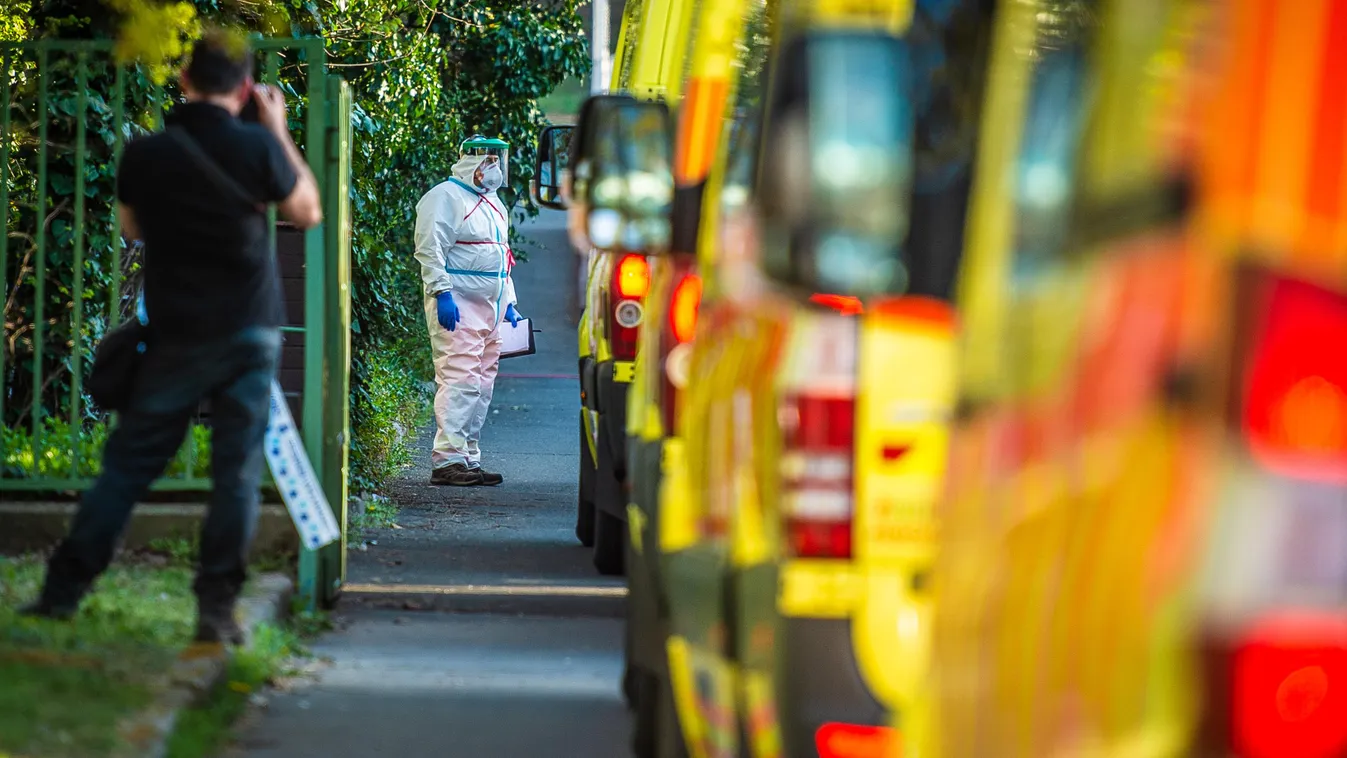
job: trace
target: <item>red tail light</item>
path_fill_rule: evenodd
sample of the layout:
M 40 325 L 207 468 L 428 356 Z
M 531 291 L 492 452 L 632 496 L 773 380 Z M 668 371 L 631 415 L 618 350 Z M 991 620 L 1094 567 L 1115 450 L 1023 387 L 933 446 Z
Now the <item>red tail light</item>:
M 621 259 L 616 270 L 616 284 L 615 288 L 622 298 L 631 299 L 642 299 L 648 293 L 650 282 L 650 275 L 648 263 L 643 256 L 635 254 L 628 254 Z
M 892 728 L 838 723 L 825 723 L 816 731 L 815 738 L 819 758 L 901 758 L 900 734 Z
M 846 559 L 852 555 L 854 421 L 855 404 L 852 396 L 792 395 L 783 400 L 780 410 L 784 447 L 781 463 L 784 492 L 784 516 L 790 550 L 794 557 Z
M 1288 475 L 1318 480 L 1347 481 L 1347 352 L 1340 348 L 1347 340 L 1347 298 L 1304 282 L 1286 279 L 1274 279 L 1262 281 L 1264 300 L 1252 310 L 1263 312 L 1262 328 L 1247 365 L 1242 425 L 1252 453 L 1269 469 Z
M 644 315 L 643 300 L 649 289 L 650 281 L 649 265 L 643 256 L 636 254 L 626 254 L 618 263 L 613 272 L 613 279 L 609 297 L 612 307 L 609 333 L 612 352 L 615 360 L 629 361 L 635 360 L 639 335 L 639 327 Z
M 1230 686 L 1231 742 L 1238 758 L 1340 758 L 1347 754 L 1347 619 L 1302 614 L 1279 617 L 1260 624 L 1232 654 Z

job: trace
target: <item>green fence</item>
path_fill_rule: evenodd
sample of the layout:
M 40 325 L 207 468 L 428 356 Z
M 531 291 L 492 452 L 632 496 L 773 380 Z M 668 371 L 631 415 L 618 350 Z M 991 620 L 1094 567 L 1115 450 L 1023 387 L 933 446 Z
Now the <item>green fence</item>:
M 0 44 L 0 229 L 0 294 L 4 324 L 0 363 L 0 495 L 16 500 L 67 498 L 93 483 L 108 423 L 88 402 L 82 386 L 99 338 L 123 319 L 132 316 L 139 288 L 140 252 L 122 241 L 115 211 L 115 166 L 128 140 L 157 130 L 177 93 L 153 80 L 143 68 L 118 64 L 109 41 L 43 41 Z M 280 260 L 291 306 L 281 380 L 313 465 L 344 526 L 348 437 L 350 96 L 346 84 L 326 71 L 324 46 L 319 39 L 255 40 L 262 80 L 288 90 L 293 128 L 323 191 L 326 223 L 305 233 L 272 223 L 273 239 L 293 254 Z M 154 490 L 186 493 L 209 489 L 209 415 L 200 415 L 180 455 Z M 333 598 L 343 573 L 344 545 L 301 555 L 301 591 L 312 599 Z

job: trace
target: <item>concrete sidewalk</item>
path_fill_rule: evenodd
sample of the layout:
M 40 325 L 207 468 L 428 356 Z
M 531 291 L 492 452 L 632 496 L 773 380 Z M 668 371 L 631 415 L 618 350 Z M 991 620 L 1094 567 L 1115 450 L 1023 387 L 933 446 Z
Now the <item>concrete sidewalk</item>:
M 272 698 L 270 706 L 244 723 L 234 755 L 258 758 L 392 755 L 398 758 L 529 758 L 617 758 L 628 755 L 628 716 L 621 699 L 623 582 L 595 575 L 588 552 L 574 538 L 578 399 L 576 373 L 573 256 L 569 251 L 560 214 L 548 213 L 524 232 L 545 245 L 515 271 L 521 311 L 541 328 L 538 355 L 505 361 L 483 441 L 487 465 L 507 477 L 502 487 L 460 489 L 429 486 L 428 437 L 422 434 L 420 462 L 389 493 L 401 509 L 397 528 L 370 533 L 367 547 L 350 552 L 348 588 L 338 612 L 338 628 L 313 647 L 331 662 L 313 681 Z

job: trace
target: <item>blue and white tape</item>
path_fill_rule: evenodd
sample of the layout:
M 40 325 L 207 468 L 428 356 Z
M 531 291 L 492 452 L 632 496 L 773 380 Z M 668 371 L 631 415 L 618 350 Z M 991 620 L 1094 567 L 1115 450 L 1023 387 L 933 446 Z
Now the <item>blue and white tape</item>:
M 339 540 L 341 536 L 340 528 L 332 511 L 297 432 L 287 403 L 279 383 L 272 381 L 270 416 L 265 438 L 265 453 L 275 482 L 298 531 L 303 545 L 308 549 L 315 550 Z

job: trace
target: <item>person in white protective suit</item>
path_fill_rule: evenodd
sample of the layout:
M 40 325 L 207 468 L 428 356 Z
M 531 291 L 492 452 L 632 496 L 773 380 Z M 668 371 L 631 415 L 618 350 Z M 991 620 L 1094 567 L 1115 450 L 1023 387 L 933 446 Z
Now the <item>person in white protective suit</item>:
M 497 485 L 504 481 L 502 475 L 481 468 L 480 435 L 489 410 L 500 358 L 502 321 L 510 322 L 508 328 L 518 328 L 515 291 L 510 274 L 515 260 L 509 246 L 509 212 L 496 192 L 505 183 L 508 169 L 508 144 L 475 136 L 464 142 L 460 159 L 452 169 L 453 177 L 428 191 L 417 204 L 415 243 L 425 288 L 425 308 L 436 373 L 435 412 L 437 427 L 432 456 L 431 484 L 460 486 Z

